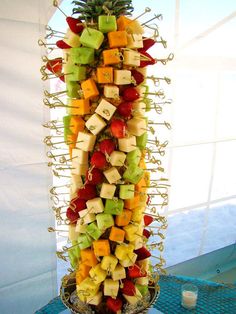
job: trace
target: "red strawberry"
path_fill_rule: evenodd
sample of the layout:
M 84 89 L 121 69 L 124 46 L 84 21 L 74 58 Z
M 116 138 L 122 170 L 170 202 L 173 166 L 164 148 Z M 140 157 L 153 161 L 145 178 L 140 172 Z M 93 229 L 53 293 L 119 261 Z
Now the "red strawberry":
M 79 218 L 79 214 L 74 211 L 69 207 L 68 206 L 66 213 L 67 218 L 69 219 L 71 223 L 75 224 L 76 223 L 78 218 Z
M 144 215 L 143 219 L 144 217 L 144 225 L 147 226 L 151 224 L 154 220 L 154 218 L 148 215 Z
M 107 154 L 109 155 L 115 150 L 116 146 L 113 140 L 111 139 L 106 139 L 102 140 L 99 144 L 99 149 L 103 154 Z
M 133 282 L 127 279 L 124 279 L 123 282 L 123 288 L 121 290 L 122 293 L 129 296 L 133 296 L 137 293 L 136 292 L 135 286 Z
M 148 58 L 146 59 L 148 60 L 141 60 L 140 65 L 140 67 L 145 67 L 149 65 L 154 65 L 156 62 L 156 60 L 149 55 L 145 50 L 140 50 L 141 56 L 145 56 L 146 58 L 144 59 Z
M 106 302 L 107 308 L 114 312 L 115 313 L 121 310 L 123 303 L 122 305 L 122 300 L 118 298 L 114 299 L 112 297 L 108 297 Z
M 144 247 L 143 247 L 139 249 L 134 251 L 138 256 L 136 261 L 139 261 L 147 258 L 151 256 L 151 253 Z
M 124 100 L 127 101 L 133 101 L 137 100 L 140 96 L 137 90 L 133 87 L 129 87 L 125 89 L 122 94 Z
M 150 231 L 149 231 L 146 229 L 144 229 L 143 232 L 143 236 L 144 236 L 148 239 L 151 235 Z
M 156 42 L 156 41 L 150 38 L 143 38 L 143 48 L 138 49 L 138 51 L 144 51 L 142 50 L 146 51 L 153 46 Z
M 127 126 L 125 122 L 123 120 L 117 119 L 113 119 L 111 123 L 110 128 L 112 135 L 116 138 L 124 138 L 126 133 Z
M 94 198 L 97 196 L 96 186 L 89 184 L 84 184 L 86 185 L 82 188 L 78 190 L 78 197 L 82 199 L 87 200 Z
M 66 20 L 68 25 L 72 32 L 76 33 L 80 33 L 83 29 L 84 27 L 81 21 L 78 19 L 71 17 L 67 17 Z
M 56 46 L 61 49 L 68 49 L 72 47 L 67 44 L 62 40 L 58 40 L 56 43 Z
M 131 70 L 132 75 L 136 83 L 136 85 L 137 85 L 141 84 L 144 80 L 145 79 L 143 74 L 136 70 L 136 69 L 132 69 L 134 70 Z
M 134 264 L 134 265 L 128 268 L 128 275 L 130 278 L 134 278 L 145 277 L 147 276 L 147 272 L 142 270 L 141 269 L 138 265 Z
M 70 205 L 71 208 L 77 213 L 82 210 L 85 209 L 86 209 L 87 205 L 86 207 L 86 200 L 84 199 L 78 198 L 78 197 L 76 198 L 71 200 Z
M 86 180 L 89 184 L 96 185 L 101 184 L 103 181 L 104 177 L 102 171 L 96 168 L 93 168 L 90 172 L 89 169 L 86 173 Z
M 95 152 L 94 152 L 91 158 L 91 165 L 99 169 L 102 169 L 106 167 L 107 163 L 106 157 L 102 152 L 98 151 L 97 151 Z
M 46 68 L 51 72 L 55 74 L 63 72 L 62 71 L 62 58 L 54 58 L 56 59 L 48 60 L 48 62 L 46 64 Z
M 132 103 L 130 102 L 125 102 L 121 103 L 117 108 L 117 111 L 121 116 L 125 118 L 129 118 L 131 116 L 132 108 Z

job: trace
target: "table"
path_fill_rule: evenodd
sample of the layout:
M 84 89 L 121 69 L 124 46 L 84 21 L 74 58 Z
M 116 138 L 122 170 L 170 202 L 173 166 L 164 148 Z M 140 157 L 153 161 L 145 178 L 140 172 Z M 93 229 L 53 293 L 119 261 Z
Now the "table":
M 226 285 L 197 279 L 188 277 L 167 275 L 169 276 L 161 276 L 159 282 L 161 289 L 160 295 L 153 307 L 165 314 L 236 314 L 236 285 Z M 197 306 L 195 310 L 186 310 L 181 305 L 181 286 L 186 283 L 193 283 L 198 287 L 199 291 Z M 61 302 L 59 296 L 51 301 L 45 306 L 36 312 L 35 314 L 65 314 L 70 313 Z M 151 309 L 150 314 L 158 313 Z

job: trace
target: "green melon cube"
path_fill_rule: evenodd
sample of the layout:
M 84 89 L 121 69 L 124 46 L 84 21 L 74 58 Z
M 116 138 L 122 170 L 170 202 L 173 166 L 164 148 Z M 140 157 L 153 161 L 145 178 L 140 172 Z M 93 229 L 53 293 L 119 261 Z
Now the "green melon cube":
M 77 241 L 78 241 L 79 247 L 82 250 L 87 248 L 91 246 L 92 244 L 92 239 L 90 238 L 91 237 L 85 234 L 80 234 Z
M 106 199 L 104 211 L 104 213 L 114 215 L 120 215 L 122 213 L 124 205 L 124 202 L 120 199 Z
M 143 296 L 145 296 L 148 292 L 148 286 L 147 285 L 143 285 L 137 284 L 135 285 L 136 287 L 142 295 Z
M 112 215 L 107 213 L 96 214 L 97 225 L 99 229 L 102 233 L 107 229 L 113 226 L 114 226 L 114 220 Z
M 99 49 L 102 43 L 103 43 L 104 37 L 103 33 L 95 29 L 90 28 L 86 27 L 88 28 L 84 28 L 80 38 L 80 43 L 86 47 L 97 49 Z
M 80 66 L 73 64 L 69 64 L 67 68 L 68 73 L 67 74 L 67 81 L 81 81 L 86 79 L 86 67 L 82 66 Z
M 134 196 L 135 186 L 131 184 L 127 185 L 120 185 L 119 197 L 122 199 L 130 199 L 134 198 Z
M 80 98 L 79 95 L 79 91 L 80 87 L 76 81 L 72 81 L 66 80 L 66 84 L 67 96 L 71 98 Z
M 146 148 L 148 136 L 146 131 L 145 134 L 144 132 L 141 136 L 137 136 L 136 139 L 136 145 L 142 150 Z
M 127 154 L 126 159 L 129 165 L 134 164 L 134 165 L 138 165 L 140 161 L 141 157 L 141 152 L 139 148 L 136 149 L 132 151 Z
M 126 180 L 134 184 L 137 184 L 140 180 L 142 177 L 144 173 L 144 170 L 135 165 L 131 164 L 133 165 L 129 165 L 125 172 L 124 171 L 123 178 Z
M 64 140 L 66 143 L 67 139 L 67 136 L 72 134 L 72 133 L 70 129 L 70 125 L 71 117 L 72 116 L 68 115 L 63 117 L 64 133 Z
M 103 33 L 111 32 L 112 31 L 116 31 L 117 29 L 116 17 L 114 15 L 108 16 L 110 15 L 100 15 L 98 19 L 98 26 L 99 30 Z
M 77 241 L 72 241 L 72 247 L 68 250 L 68 254 L 69 258 L 72 268 L 74 268 L 75 269 L 77 265 L 79 257 L 80 257 L 80 249 L 78 245 Z
M 93 48 L 85 47 L 80 47 L 78 48 L 71 48 L 70 50 L 70 54 L 72 63 L 81 64 L 89 64 L 93 62 L 94 62 L 94 54 L 95 50 Z
M 98 240 L 102 234 L 101 229 L 100 231 L 96 223 L 94 222 L 92 223 L 88 225 L 87 224 L 86 231 L 93 239 Z

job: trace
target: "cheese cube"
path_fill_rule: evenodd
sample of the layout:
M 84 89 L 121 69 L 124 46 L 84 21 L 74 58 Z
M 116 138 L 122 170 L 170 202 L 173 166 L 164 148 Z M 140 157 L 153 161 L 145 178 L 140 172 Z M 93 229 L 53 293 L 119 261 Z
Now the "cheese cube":
M 136 286 L 135 288 L 135 294 L 134 296 L 130 296 L 123 294 L 123 296 L 130 305 L 134 305 L 139 301 L 141 301 L 143 297 L 142 296 L 142 295 L 138 289 L 137 288 Z
M 66 44 L 72 47 L 79 47 L 81 45 L 80 40 L 80 36 L 77 34 L 76 34 L 69 29 L 68 29 L 66 34 L 63 40 Z
M 133 244 L 130 244 L 122 243 L 118 245 L 117 244 L 115 251 L 115 255 L 119 260 L 123 260 L 127 258 L 127 255 L 133 253 L 134 248 Z
M 121 176 L 118 171 L 116 167 L 111 167 L 111 168 L 103 172 L 104 175 L 110 184 L 116 183 L 117 181 L 121 179 Z
M 123 63 L 125 65 L 127 65 L 135 67 L 139 67 L 140 65 L 140 54 L 138 52 L 130 50 L 125 50 L 123 54 L 124 58 Z
M 98 20 L 98 26 L 99 30 L 103 33 L 106 33 L 112 31 L 116 31 L 117 29 L 116 16 L 114 15 L 99 15 Z
M 102 213 L 104 210 L 104 206 L 101 198 L 97 197 L 98 198 L 94 198 L 87 201 L 86 204 L 87 208 L 90 213 Z
M 99 291 L 96 295 L 92 296 L 86 298 L 86 303 L 97 306 L 102 302 L 103 295 L 101 291 Z
M 128 267 L 133 266 L 133 265 L 135 262 L 137 258 L 137 254 L 133 253 L 128 253 L 127 258 L 126 258 L 122 260 L 120 260 L 120 264 L 124 267 Z
M 97 49 L 99 49 L 102 43 L 103 43 L 104 37 L 103 33 L 97 30 L 92 28 L 87 27 L 83 29 L 80 39 L 80 42 L 83 46 L 92 48 Z
M 83 264 L 88 266 L 93 267 L 98 264 L 98 261 L 95 255 L 93 250 L 91 249 L 83 249 L 85 250 L 81 250 L 80 255 L 81 253 L 81 260 Z
M 77 229 L 75 229 L 77 233 L 86 233 L 86 227 L 87 225 L 82 222 L 85 222 L 81 219 L 78 219 L 77 221 L 76 228 Z
M 114 70 L 114 83 L 117 85 L 124 85 L 131 84 L 131 71 L 127 70 Z
M 110 296 L 114 298 L 116 298 L 118 294 L 119 288 L 119 281 L 114 281 L 111 279 L 106 279 L 104 282 L 104 296 Z
M 123 166 L 124 164 L 124 162 L 126 158 L 126 154 L 122 152 L 118 151 L 113 151 L 110 156 L 109 161 L 112 166 Z
M 110 48 L 126 47 L 127 43 L 127 35 L 125 31 L 116 31 L 114 32 L 109 32 L 108 35 L 108 40 Z
M 137 238 L 142 237 L 143 228 L 138 224 L 130 224 L 128 225 L 123 227 L 123 228 L 125 232 L 125 239 L 128 241 L 132 242 L 136 241 Z
M 110 247 L 109 240 L 95 240 L 97 241 L 93 241 L 93 246 L 95 255 L 98 256 L 106 256 L 110 255 Z
M 133 212 L 127 209 L 124 209 L 120 215 L 116 215 L 115 222 L 116 225 L 119 226 L 124 226 L 128 225 L 131 219 L 132 213 Z
M 96 284 L 98 284 L 102 282 L 106 279 L 107 275 L 107 272 L 101 268 L 101 264 L 98 264 L 90 270 L 89 274 L 92 279 L 95 283 Z
M 104 256 L 101 262 L 101 267 L 102 269 L 107 271 L 109 273 L 113 271 L 115 270 L 113 269 L 115 269 L 118 262 L 118 260 L 115 256 L 111 255 L 107 256 Z
M 77 148 L 73 149 L 72 150 L 72 160 L 75 160 L 77 163 L 82 164 L 88 164 L 88 152 L 83 151 L 79 149 L 75 149 Z
M 119 98 L 119 88 L 117 86 L 111 85 L 105 85 L 104 88 L 104 95 L 106 98 L 117 99 Z
M 76 225 L 74 224 L 70 224 L 68 227 L 69 234 L 68 237 L 71 242 L 73 241 L 77 241 L 77 239 L 79 234 L 80 233 L 76 231 Z
M 68 108 L 67 106 L 68 112 L 69 114 L 74 115 L 82 115 L 89 114 L 90 112 L 90 104 L 89 99 L 75 99 L 69 98 L 68 103 Z
M 145 116 L 146 110 L 146 105 L 145 103 L 140 101 L 135 101 L 137 102 L 133 102 L 132 107 L 133 108 L 132 115 L 135 117 L 141 117 Z
M 121 62 L 121 59 L 119 50 L 115 48 L 116 49 L 113 49 L 103 50 L 103 59 L 104 65 L 108 65 L 117 64 Z
M 112 272 L 111 271 L 111 276 L 113 280 L 121 280 L 126 278 L 126 275 L 125 268 L 119 264 L 118 264 Z
M 85 124 L 89 131 L 95 135 L 96 135 L 107 125 L 105 121 L 98 115 L 95 113 L 87 120 Z
M 131 21 L 127 26 L 126 29 L 127 33 L 132 34 L 142 34 L 144 33 L 144 29 L 143 28 L 137 20 L 135 20 Z
M 90 223 L 96 220 L 96 217 L 94 213 L 90 213 L 87 208 L 86 209 L 79 211 L 79 214 L 81 219 L 81 223 L 85 225 Z
M 132 135 L 139 136 L 143 135 L 147 130 L 147 126 L 146 125 L 147 123 L 145 119 L 141 118 L 136 118 L 136 117 L 127 121 L 128 130 Z
M 106 184 L 108 183 L 103 183 L 101 189 L 100 193 L 100 197 L 107 199 L 112 199 L 114 196 L 116 188 L 116 185 Z
M 116 107 L 104 99 L 102 99 L 99 104 L 95 111 L 98 114 L 102 117 L 109 121 L 113 115 L 116 110 Z
M 81 301 L 85 302 L 87 297 L 88 298 L 95 296 L 98 293 L 100 284 L 95 284 L 95 283 L 90 277 L 86 277 L 78 286 L 77 284 L 77 294 Z
M 83 186 L 83 184 L 82 177 L 79 175 L 75 175 L 71 173 L 71 180 L 70 184 L 71 182 L 70 189 L 70 199 L 72 199 L 76 197 L 77 197 L 77 190 Z
M 89 99 L 95 97 L 99 95 L 99 92 L 95 83 L 93 79 L 91 78 L 89 78 L 81 83 L 81 86 L 83 93 L 85 99 Z
M 101 84 L 112 83 L 113 83 L 113 68 L 111 67 L 98 67 L 97 70 L 97 82 Z
M 124 138 L 119 138 L 118 140 L 119 150 L 123 152 L 127 152 L 127 153 L 132 151 L 136 149 L 136 137 L 132 135 L 129 136 Z
M 134 192 L 135 188 L 134 185 L 130 184 L 124 184 L 120 185 L 119 197 L 122 199 L 129 199 L 134 197 Z
M 96 136 L 91 133 L 79 132 L 78 135 L 77 139 L 76 148 L 80 149 L 87 152 L 93 150 L 96 139 Z
M 79 164 L 76 159 L 72 159 L 72 163 L 71 168 L 72 166 L 71 173 L 76 175 L 85 176 L 88 169 L 88 164 Z
M 127 34 L 127 39 L 128 43 L 126 47 L 128 48 L 135 49 L 143 48 L 143 39 L 141 34 Z
M 109 240 L 120 243 L 123 242 L 124 242 L 125 235 L 125 231 L 121 229 L 116 227 L 112 227 L 111 230 L 109 237 Z

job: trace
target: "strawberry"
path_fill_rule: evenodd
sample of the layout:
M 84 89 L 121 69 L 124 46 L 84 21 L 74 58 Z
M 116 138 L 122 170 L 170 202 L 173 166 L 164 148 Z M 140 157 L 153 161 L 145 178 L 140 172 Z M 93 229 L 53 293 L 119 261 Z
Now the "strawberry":
M 143 219 L 144 217 L 144 225 L 147 226 L 151 224 L 154 220 L 154 218 L 148 215 L 144 215 Z
M 131 278 L 136 278 L 145 277 L 147 276 L 147 272 L 142 270 L 141 269 L 138 265 L 134 264 L 134 265 L 128 268 L 128 276 Z
M 129 118 L 131 116 L 132 108 L 132 103 L 130 102 L 125 102 L 121 103 L 117 108 L 117 111 L 121 116 L 125 118 Z
M 146 51 L 153 46 L 156 42 L 156 41 L 150 38 L 143 38 L 143 48 L 138 49 L 139 52 L 144 50 L 145 51 Z
M 115 150 L 116 146 L 113 140 L 111 139 L 106 139 L 102 140 L 99 144 L 99 149 L 103 154 L 107 154 L 109 155 Z
M 108 297 L 106 302 L 107 308 L 114 312 L 115 313 L 121 310 L 123 304 L 122 300 L 118 298 L 114 299 L 112 297 Z
M 145 67 L 149 65 L 154 65 L 156 62 L 156 60 L 149 55 L 145 50 L 141 50 L 140 52 L 141 56 L 144 56 L 146 60 L 141 60 L 140 63 L 140 67 Z
M 148 239 L 151 235 L 150 231 L 146 229 L 144 229 L 143 232 L 143 236 L 144 236 Z
M 102 152 L 98 151 L 94 152 L 91 158 L 91 165 L 99 169 L 102 169 L 106 167 L 107 166 L 107 162 L 106 157 Z
M 137 100 L 140 96 L 137 90 L 133 87 L 129 87 L 125 89 L 122 94 L 124 100 L 127 101 L 133 101 Z
M 74 211 L 69 207 L 68 206 L 66 213 L 67 218 L 69 219 L 71 223 L 75 224 L 76 223 L 78 218 L 79 218 L 79 214 Z
M 89 169 L 86 173 L 86 182 L 88 182 L 88 183 L 93 185 L 97 185 L 102 183 L 104 178 L 102 171 L 96 168 L 94 168 L 90 171 Z
M 126 133 L 127 126 L 125 122 L 123 120 L 117 119 L 113 119 L 110 125 L 110 129 L 112 134 L 115 138 L 124 138 Z
M 48 60 L 48 62 L 46 64 L 47 71 L 48 69 L 50 72 L 55 74 L 63 72 L 62 71 L 62 58 L 54 58 L 56 59 Z
M 143 247 L 139 249 L 134 251 L 138 256 L 136 261 L 139 261 L 147 258 L 151 256 L 151 253 L 144 247 Z
M 68 49 L 72 47 L 67 44 L 62 40 L 58 40 L 56 43 L 56 46 L 61 49 Z
M 131 70 L 132 75 L 136 83 L 135 85 L 137 85 L 141 84 L 144 80 L 145 79 L 143 74 L 136 70 L 136 69 L 132 69 L 134 70 Z
M 79 189 L 77 194 L 79 198 L 86 200 L 88 200 L 96 197 L 97 195 L 96 186 L 89 184 L 85 184 L 83 188 Z
M 70 204 L 70 208 L 74 210 L 77 213 L 82 210 L 85 209 L 86 209 L 87 205 L 86 207 L 86 200 L 84 199 L 78 198 L 78 197 L 76 198 L 71 200 Z
M 68 16 L 66 19 L 66 21 L 68 25 L 72 32 L 76 33 L 80 33 L 83 29 L 84 27 L 81 21 L 78 19 L 71 17 Z
M 136 292 L 135 286 L 133 282 L 127 279 L 124 279 L 123 282 L 123 288 L 121 290 L 122 293 L 129 296 L 133 296 L 137 293 Z

